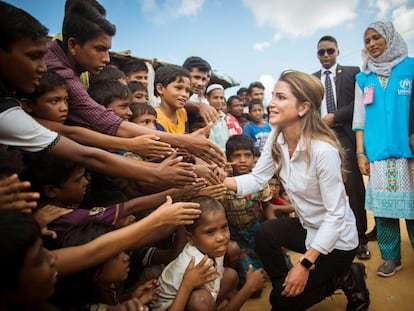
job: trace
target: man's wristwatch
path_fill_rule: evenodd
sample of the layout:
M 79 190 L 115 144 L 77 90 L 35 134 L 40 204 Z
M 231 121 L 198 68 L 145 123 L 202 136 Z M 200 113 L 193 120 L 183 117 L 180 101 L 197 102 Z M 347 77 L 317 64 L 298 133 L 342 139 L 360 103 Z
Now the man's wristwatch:
M 307 270 L 313 270 L 315 268 L 315 264 L 307 258 L 304 256 L 302 256 L 299 261 L 302 266 Z

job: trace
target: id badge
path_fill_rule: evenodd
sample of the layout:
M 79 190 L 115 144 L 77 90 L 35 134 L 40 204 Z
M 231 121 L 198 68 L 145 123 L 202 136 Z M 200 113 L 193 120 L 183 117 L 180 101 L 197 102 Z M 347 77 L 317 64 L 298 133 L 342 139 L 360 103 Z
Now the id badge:
M 363 104 L 371 104 L 373 103 L 374 95 L 374 86 L 372 85 L 369 86 L 364 88 L 363 95 Z

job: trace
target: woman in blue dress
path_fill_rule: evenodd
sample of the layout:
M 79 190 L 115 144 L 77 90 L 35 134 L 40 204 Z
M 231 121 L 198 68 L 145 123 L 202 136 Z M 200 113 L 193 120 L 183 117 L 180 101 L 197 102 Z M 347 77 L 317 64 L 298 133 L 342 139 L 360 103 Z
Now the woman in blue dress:
M 406 43 L 390 22 L 374 22 L 369 25 L 364 34 L 364 40 L 366 60 L 363 71 L 356 76 L 355 101 L 353 124 L 353 128 L 356 132 L 358 164 L 362 174 L 369 176 L 366 197 L 365 207 L 373 212 L 376 220 L 378 244 L 384 262 L 377 268 L 377 274 L 384 277 L 392 276 L 398 271 L 402 269 L 400 244 L 400 218 L 406 219 L 407 227 L 411 243 L 414 249 L 414 189 L 412 167 L 414 154 L 410 151 L 408 131 L 409 118 L 410 98 L 414 73 L 414 58 L 408 57 L 408 49 Z

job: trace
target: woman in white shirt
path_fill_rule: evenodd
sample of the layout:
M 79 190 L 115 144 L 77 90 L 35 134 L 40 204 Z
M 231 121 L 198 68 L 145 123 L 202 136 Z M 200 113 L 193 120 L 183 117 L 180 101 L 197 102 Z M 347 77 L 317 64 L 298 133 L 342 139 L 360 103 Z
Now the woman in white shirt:
M 320 81 L 311 75 L 296 71 L 284 71 L 275 86 L 270 104 L 269 122 L 273 128 L 261 156 L 252 173 L 225 179 L 225 186 L 241 195 L 245 195 L 260 190 L 271 178 L 275 174 L 280 177 L 299 218 L 275 219 L 264 222 L 256 233 L 256 249 L 272 282 L 273 290 L 270 296 L 270 301 L 274 310 L 304 310 L 332 294 L 337 289 L 343 289 L 348 299 L 347 310 L 367 310 L 369 303 L 369 293 L 365 283 L 365 268 L 363 264 L 352 263 L 358 246 L 358 236 L 354 216 L 350 207 L 343 183 L 341 163 L 343 159 L 343 152 L 334 132 L 321 120 L 319 113 L 320 106 L 324 93 L 324 89 Z M 286 267 L 282 247 L 305 254 L 290 270 Z

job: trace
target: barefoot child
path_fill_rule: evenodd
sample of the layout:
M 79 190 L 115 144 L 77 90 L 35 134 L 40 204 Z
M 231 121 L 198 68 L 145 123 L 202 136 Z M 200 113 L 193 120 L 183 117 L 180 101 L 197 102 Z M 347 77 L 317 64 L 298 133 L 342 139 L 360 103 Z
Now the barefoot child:
M 229 293 L 235 289 L 238 283 L 238 277 L 235 270 L 223 267 L 223 260 L 230 237 L 229 230 L 224 209 L 220 202 L 208 196 L 200 196 L 191 201 L 200 203 L 201 215 L 199 220 L 192 225 L 186 227 L 187 243 L 180 255 L 166 267 L 158 280 L 161 284 L 159 288 L 159 298 L 150 305 L 153 311 L 161 310 L 193 310 L 202 300 L 207 310 L 216 310 L 218 305 Z M 245 284 L 221 310 L 239 310 L 242 305 L 254 292 L 264 287 L 264 276 L 263 269 L 258 269 L 254 273 L 250 267 Z

